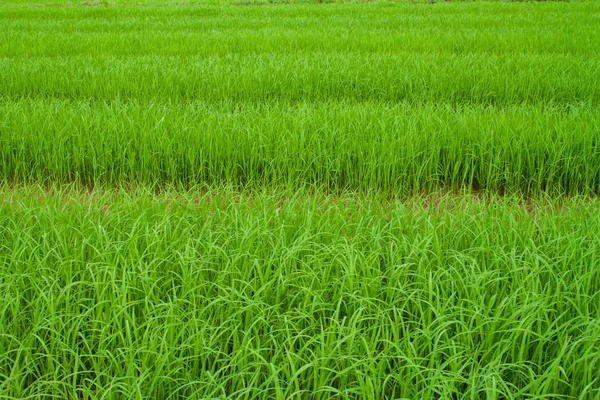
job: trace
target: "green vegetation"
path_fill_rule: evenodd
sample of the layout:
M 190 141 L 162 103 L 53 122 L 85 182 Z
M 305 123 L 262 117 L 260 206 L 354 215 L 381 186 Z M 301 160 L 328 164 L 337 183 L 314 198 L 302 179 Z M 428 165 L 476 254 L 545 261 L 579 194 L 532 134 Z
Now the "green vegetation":
M 596 3 L 519 4 L 491 3 L 425 5 L 383 3 L 250 7 L 225 4 L 220 6 L 12 7 L 1 10 L 0 71 L 0 127 L 1 175 L 4 179 L 115 184 L 134 182 L 147 184 L 193 186 L 203 184 L 322 186 L 331 190 L 348 189 L 414 192 L 442 187 L 532 193 L 543 192 L 597 194 L 600 189 L 599 111 L 600 85 L 599 29 L 594 29 L 600 9 Z
M 7 0 L 0 5 L 0 398 L 120 399 L 209 398 L 256 399 L 600 399 L 600 112 L 600 2 L 522 3 L 493 2 L 447 3 L 276 1 L 117 1 Z
M 48 392 L 63 398 L 119 397 L 240 398 L 457 398 L 530 398 L 551 394 L 593 399 L 599 393 L 600 339 L 600 217 L 598 201 L 571 199 L 565 204 L 549 200 L 526 204 L 508 197 L 477 201 L 472 197 L 434 195 L 407 203 L 347 194 L 336 197 L 307 193 L 241 193 L 224 189 L 192 194 L 169 191 L 158 196 L 138 191 L 114 193 L 47 190 L 5 190 L 0 215 L 3 314 L 0 365 L 0 390 L 20 398 Z
M 600 190 L 600 112 L 592 107 L 546 108 L 542 110 L 531 106 L 496 108 L 394 105 L 372 103 L 352 104 L 318 104 L 304 103 L 287 106 L 273 102 L 267 105 L 189 103 L 185 105 L 115 101 L 111 105 L 82 102 L 24 100 L 0 106 L 0 124 L 5 127 L 0 134 L 0 174 L 10 180 L 69 182 L 77 179 L 86 183 L 117 185 L 132 182 L 160 186 L 171 185 L 188 187 L 204 183 L 249 186 L 273 185 L 291 187 L 314 185 L 330 190 L 347 189 L 408 193 L 435 190 L 441 186 L 454 189 L 468 188 L 515 192 L 596 193 Z

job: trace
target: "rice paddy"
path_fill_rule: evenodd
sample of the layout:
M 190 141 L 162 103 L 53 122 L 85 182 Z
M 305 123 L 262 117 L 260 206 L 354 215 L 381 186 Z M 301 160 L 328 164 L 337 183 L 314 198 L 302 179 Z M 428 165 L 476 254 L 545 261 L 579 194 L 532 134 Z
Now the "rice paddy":
M 0 398 L 29 399 L 600 399 L 600 208 L 600 5 L 597 1 L 517 3 L 513 2 L 193 1 L 87 2 L 56 0 L 4 0 L 0 7 Z

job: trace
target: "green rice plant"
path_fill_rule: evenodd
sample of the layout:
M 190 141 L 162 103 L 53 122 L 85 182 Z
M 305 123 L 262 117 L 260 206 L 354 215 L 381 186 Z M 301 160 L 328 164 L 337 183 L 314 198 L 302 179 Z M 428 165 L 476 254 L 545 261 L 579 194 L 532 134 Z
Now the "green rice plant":
M 0 43 L 2 95 L 6 97 L 57 96 L 80 99 L 157 98 L 173 101 L 212 100 L 268 101 L 274 98 L 287 101 L 310 100 L 346 100 L 425 101 L 505 105 L 509 104 L 558 102 L 598 104 L 599 63 L 596 44 L 600 36 L 595 27 L 599 10 L 596 2 L 537 4 L 443 4 L 434 6 L 392 3 L 270 7 L 234 7 L 221 5 L 154 7 L 13 7 L 0 10 Z
M 5 397 L 118 398 L 447 398 L 596 398 L 600 393 L 597 371 L 600 361 L 599 289 L 600 222 L 597 201 L 580 198 L 528 201 L 513 197 L 432 194 L 400 201 L 375 194 L 344 193 L 334 197 L 323 192 L 241 192 L 226 188 L 204 188 L 185 192 L 170 190 L 156 194 L 142 190 L 111 192 L 52 187 L 3 188 L 0 210 L 0 273 L 3 310 L 0 319 L 0 394 Z
M 439 102 L 451 104 L 506 106 L 517 104 L 599 104 L 600 60 L 564 54 L 530 55 L 515 56 L 480 54 L 416 54 L 409 52 L 398 54 L 339 54 L 314 51 L 308 54 L 255 54 L 251 56 L 236 53 L 223 56 L 164 56 L 142 54 L 134 57 L 96 55 L 49 57 L 11 57 L 0 60 L 0 67 L 3 71 L 0 82 L 5 99 L 38 98 L 56 98 L 106 101 L 131 99 L 185 102 L 200 100 L 214 102 L 230 101 L 251 102 L 353 101 L 408 102 L 417 104 Z
M 434 6 L 395 3 L 239 7 L 226 3 L 185 6 L 43 7 L 15 6 L 0 9 L 0 176 L 4 181 L 73 182 L 98 185 L 133 183 L 188 187 L 200 184 L 268 185 L 298 187 L 315 185 L 333 190 L 353 189 L 411 193 L 448 188 L 488 189 L 497 192 L 598 194 L 600 175 L 598 108 L 600 67 L 596 43 L 600 40 L 595 24 L 599 10 L 596 2 L 537 4 L 442 4 Z
M 388 192 L 414 193 L 446 187 L 452 189 L 466 188 L 528 193 L 598 193 L 600 186 L 599 114 L 596 108 L 586 106 L 554 107 L 515 106 L 509 108 L 427 105 L 364 103 L 303 103 L 292 106 L 277 103 L 246 105 L 230 102 L 217 105 L 196 102 L 185 105 L 128 101 L 105 103 L 57 100 L 22 100 L 0 104 L 0 176 L 9 181 L 70 182 L 74 180 L 95 185 L 119 185 L 127 182 L 188 187 L 204 183 L 259 187 L 263 185 L 297 187 L 315 185 L 334 190 L 347 188 Z

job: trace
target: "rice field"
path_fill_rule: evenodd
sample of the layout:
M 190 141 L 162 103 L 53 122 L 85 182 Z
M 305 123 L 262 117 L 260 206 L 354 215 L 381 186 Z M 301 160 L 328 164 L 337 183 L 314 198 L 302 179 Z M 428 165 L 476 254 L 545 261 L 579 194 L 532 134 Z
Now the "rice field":
M 450 2 L 251 0 L 157 1 L 2 0 L 0 8 L 0 399 L 600 399 L 600 20 L 599 2 Z

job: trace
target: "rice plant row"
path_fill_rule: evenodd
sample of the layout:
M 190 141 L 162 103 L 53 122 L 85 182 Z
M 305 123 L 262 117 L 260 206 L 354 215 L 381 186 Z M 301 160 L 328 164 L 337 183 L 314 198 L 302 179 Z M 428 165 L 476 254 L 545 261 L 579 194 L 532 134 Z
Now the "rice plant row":
M 600 189 L 600 114 L 597 108 L 587 106 L 555 107 L 515 106 L 509 108 L 427 105 L 364 103 L 304 103 L 291 106 L 274 102 L 250 105 L 231 102 L 216 105 L 209 103 L 167 104 L 131 101 L 104 103 L 57 100 L 23 100 L 0 104 L 0 177 L 11 182 L 77 182 L 102 186 L 143 185 L 188 187 L 202 184 L 217 185 L 298 187 L 317 186 L 332 191 L 344 189 L 410 194 L 444 188 L 454 190 L 466 188 L 518 193 L 597 194 Z
M 550 199 L 524 203 L 517 197 L 429 196 L 410 202 L 389 201 L 378 195 L 342 194 L 336 197 L 315 193 L 289 192 L 242 192 L 225 188 L 206 191 L 167 191 L 158 196 L 148 192 L 114 192 L 4 187 L 0 209 L 0 293 L 3 310 L 0 317 L 0 394 L 12 398 L 132 398 L 250 398 L 257 399 L 402 398 L 487 399 L 560 398 L 594 399 L 600 395 L 600 275 L 600 217 L 598 201 L 573 198 L 560 202 Z

